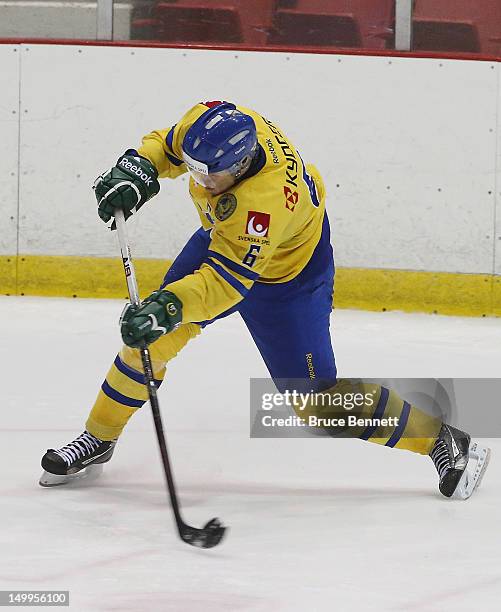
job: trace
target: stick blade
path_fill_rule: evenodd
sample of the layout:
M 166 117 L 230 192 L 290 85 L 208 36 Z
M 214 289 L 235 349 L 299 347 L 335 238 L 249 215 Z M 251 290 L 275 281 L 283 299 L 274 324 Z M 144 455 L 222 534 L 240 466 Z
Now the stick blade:
M 185 525 L 180 530 L 181 539 L 186 543 L 201 548 L 211 548 L 217 546 L 223 538 L 227 529 L 218 518 L 213 518 L 201 529 L 199 529 Z

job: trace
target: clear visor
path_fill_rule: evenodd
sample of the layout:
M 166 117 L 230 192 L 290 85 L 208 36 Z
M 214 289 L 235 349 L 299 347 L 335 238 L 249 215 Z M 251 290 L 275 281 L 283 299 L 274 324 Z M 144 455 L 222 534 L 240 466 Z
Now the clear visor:
M 190 174 L 195 182 L 207 189 L 217 190 L 218 189 L 226 189 L 236 181 L 235 174 L 228 170 L 221 170 L 221 172 L 213 172 L 210 174 L 203 174 L 194 170 L 190 170 Z
M 190 174 L 196 183 L 210 190 L 220 189 L 224 189 L 231 185 L 238 177 L 249 165 L 251 157 L 247 157 L 240 161 L 234 164 L 229 168 L 216 172 L 209 172 L 207 165 L 192 158 L 183 151 L 183 159 L 186 164 Z
M 197 184 L 209 189 L 215 189 L 222 185 L 235 181 L 235 174 L 231 170 L 224 170 L 219 172 L 206 174 L 190 168 L 188 166 L 189 173 Z

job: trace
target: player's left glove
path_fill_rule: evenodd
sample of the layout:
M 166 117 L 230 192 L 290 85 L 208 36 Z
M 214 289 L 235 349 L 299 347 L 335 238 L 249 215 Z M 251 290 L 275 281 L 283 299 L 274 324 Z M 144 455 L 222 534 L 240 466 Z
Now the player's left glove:
M 179 326 L 182 319 L 182 304 L 175 294 L 165 290 L 157 290 L 144 300 L 138 308 L 131 304 L 127 305 L 120 319 L 120 325 L 122 338 L 125 344 L 138 349 L 145 343 L 149 345 L 163 335 L 172 331 Z

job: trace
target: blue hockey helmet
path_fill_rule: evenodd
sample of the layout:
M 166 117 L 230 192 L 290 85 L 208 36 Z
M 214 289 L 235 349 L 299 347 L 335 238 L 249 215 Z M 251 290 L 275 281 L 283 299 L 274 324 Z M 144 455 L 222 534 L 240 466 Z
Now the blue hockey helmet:
M 257 137 L 256 126 L 252 117 L 236 109 L 235 104 L 223 102 L 210 108 L 200 116 L 186 132 L 182 145 L 183 159 L 195 180 L 203 185 L 207 183 L 204 177 L 220 173 L 227 173 L 237 178 L 248 168 L 257 150 Z

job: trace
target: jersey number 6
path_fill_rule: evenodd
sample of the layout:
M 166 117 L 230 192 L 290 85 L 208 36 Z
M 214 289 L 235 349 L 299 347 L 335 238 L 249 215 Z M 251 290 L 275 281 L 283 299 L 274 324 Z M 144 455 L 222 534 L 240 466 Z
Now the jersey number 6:
M 306 170 L 306 166 L 301 156 L 299 154 L 303 167 L 303 179 L 307 186 L 310 193 L 311 200 L 314 206 L 317 207 L 321 204 L 320 203 L 317 192 L 315 183 L 311 175 L 308 174 Z
M 253 243 L 254 244 L 251 244 L 248 251 L 244 257 L 242 261 L 246 266 L 252 267 L 254 264 L 257 258 L 257 256 L 261 249 L 261 246 Z

